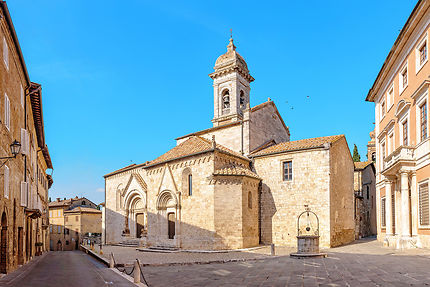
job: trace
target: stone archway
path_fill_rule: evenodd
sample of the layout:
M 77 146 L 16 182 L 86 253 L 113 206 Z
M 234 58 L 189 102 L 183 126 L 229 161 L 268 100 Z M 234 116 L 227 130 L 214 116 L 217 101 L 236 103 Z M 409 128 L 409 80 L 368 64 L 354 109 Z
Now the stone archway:
M 158 215 L 158 232 L 157 236 L 159 240 L 158 244 L 162 245 L 178 247 L 180 246 L 180 212 L 179 208 L 178 199 L 176 195 L 172 191 L 168 190 L 164 190 L 158 195 L 156 204 Z
M 125 214 L 125 226 L 123 234 L 128 235 L 132 237 L 139 238 L 146 236 L 147 232 L 147 208 L 146 193 L 140 191 L 135 189 L 125 194 L 124 206 Z
M 0 273 L 7 273 L 7 259 L 8 257 L 7 252 L 8 248 L 7 241 L 7 219 L 6 212 L 2 213 L 1 221 L 1 225 L 0 246 Z

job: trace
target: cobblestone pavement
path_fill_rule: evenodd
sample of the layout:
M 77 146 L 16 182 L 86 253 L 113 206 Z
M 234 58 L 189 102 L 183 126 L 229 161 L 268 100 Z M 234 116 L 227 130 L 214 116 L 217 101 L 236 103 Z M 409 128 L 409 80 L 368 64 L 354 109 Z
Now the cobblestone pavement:
M 111 286 L 120 287 L 126 287 L 137 286 L 131 283 L 102 264 L 90 256 L 81 251 L 65 251 L 63 252 L 50 252 L 29 262 L 17 270 L 0 279 L 0 286 L 15 287 L 55 287 L 59 286 L 66 287 L 76 287 L 80 286 L 97 287 Z
M 326 250 L 329 254 L 327 258 L 307 259 L 295 259 L 288 256 L 280 256 L 242 262 L 231 262 L 227 263 L 163 266 L 147 266 L 142 269 L 150 287 L 159 286 L 428 286 L 430 282 L 430 250 L 416 249 L 404 251 L 398 251 L 391 249 L 383 248 L 379 242 L 366 240 L 362 240 L 350 245 Z

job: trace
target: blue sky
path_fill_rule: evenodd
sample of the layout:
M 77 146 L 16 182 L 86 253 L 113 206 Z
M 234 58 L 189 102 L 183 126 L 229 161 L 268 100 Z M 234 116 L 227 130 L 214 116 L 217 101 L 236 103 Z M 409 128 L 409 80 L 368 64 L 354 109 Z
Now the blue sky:
M 155 158 L 174 146 L 176 137 L 210 127 L 213 114 L 213 87 L 208 74 L 212 72 L 216 58 L 225 52 L 231 27 L 237 50 L 245 59 L 255 80 L 251 85 L 251 106 L 272 98 L 290 129 L 292 140 L 345 133 L 351 149 L 354 143 L 358 145 L 362 159 L 366 159 L 366 146 L 369 132 L 374 128 L 374 104 L 363 101 L 397 36 L 417 1 L 225 1 L 94 1 L 22 0 L 7 2 L 19 39 L 31 80 L 43 84 L 43 107 L 46 138 L 54 166 L 54 184 L 50 191 L 51 198 L 62 197 L 85 196 L 97 203 L 104 201 L 104 174 L 132 163 L 141 163 Z

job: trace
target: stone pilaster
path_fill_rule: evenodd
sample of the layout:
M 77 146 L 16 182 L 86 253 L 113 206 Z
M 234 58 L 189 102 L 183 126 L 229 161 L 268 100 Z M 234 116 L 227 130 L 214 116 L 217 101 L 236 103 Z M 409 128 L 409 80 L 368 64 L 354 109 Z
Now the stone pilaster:
M 404 237 L 410 237 L 410 213 L 409 194 L 409 190 L 408 173 L 405 171 L 401 171 L 400 173 L 401 183 L 400 181 L 401 203 L 401 235 Z

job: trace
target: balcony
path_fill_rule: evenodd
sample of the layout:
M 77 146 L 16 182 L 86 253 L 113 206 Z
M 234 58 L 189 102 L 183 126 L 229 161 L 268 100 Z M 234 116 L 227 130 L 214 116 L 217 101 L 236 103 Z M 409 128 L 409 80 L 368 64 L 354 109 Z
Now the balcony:
M 382 173 L 384 176 L 391 175 L 396 175 L 399 170 L 403 167 L 407 167 L 414 166 L 415 164 L 414 154 L 415 148 L 410 146 L 400 146 L 396 150 L 386 157 L 384 158 L 383 162 Z

